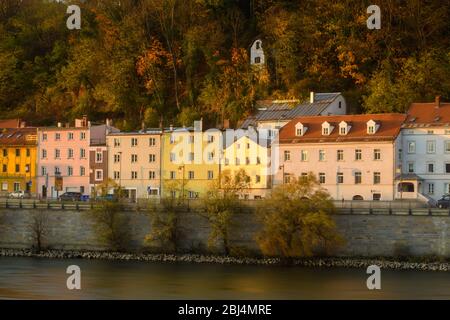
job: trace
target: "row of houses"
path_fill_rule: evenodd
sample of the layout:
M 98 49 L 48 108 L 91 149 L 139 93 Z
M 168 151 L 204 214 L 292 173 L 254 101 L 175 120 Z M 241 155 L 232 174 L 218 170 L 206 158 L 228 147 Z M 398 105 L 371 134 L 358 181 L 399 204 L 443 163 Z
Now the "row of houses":
M 289 182 L 293 178 L 313 172 L 335 200 L 380 200 L 413 199 L 433 201 L 450 192 L 450 103 L 442 103 L 439 97 L 432 103 L 413 103 L 406 114 L 382 114 L 346 115 L 346 103 L 341 93 L 312 93 L 308 101 L 260 101 L 257 111 L 243 122 L 239 130 L 204 129 L 201 121 L 196 121 L 193 127 L 144 129 L 136 132 L 120 132 L 109 119 L 103 124 L 90 123 L 86 117 L 76 120 L 74 125 L 60 123 L 54 127 L 31 128 L 17 121 L 0 121 L 0 142 L 2 169 L 0 173 L 1 192 L 5 193 L 22 190 L 44 198 L 54 198 L 70 190 L 94 197 L 99 186 L 112 182 L 122 188 L 130 199 L 159 197 L 163 195 L 180 196 L 194 199 L 207 196 L 208 189 L 225 174 L 245 170 L 249 180 L 248 188 L 242 192 L 242 197 L 250 199 L 264 198 L 275 185 Z

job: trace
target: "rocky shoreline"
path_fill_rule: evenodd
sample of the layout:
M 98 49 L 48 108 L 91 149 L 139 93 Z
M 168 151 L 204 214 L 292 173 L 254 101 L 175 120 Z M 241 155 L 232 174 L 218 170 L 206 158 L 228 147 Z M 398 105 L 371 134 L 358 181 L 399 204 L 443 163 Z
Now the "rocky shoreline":
M 242 265 L 260 265 L 273 266 L 282 265 L 286 262 L 278 258 L 264 258 L 238 257 L 192 254 L 159 254 L 137 253 L 127 253 L 96 251 L 56 250 L 47 250 L 40 253 L 35 253 L 31 250 L 25 249 L 0 249 L 0 257 L 26 257 L 56 259 L 92 259 L 111 260 L 134 261 L 152 262 L 175 263 L 227 264 Z M 303 267 L 338 268 L 366 268 L 371 265 L 376 265 L 383 269 L 404 270 L 429 271 L 450 271 L 450 262 L 420 262 L 398 261 L 381 258 L 377 259 L 365 258 L 329 257 L 331 258 L 309 258 L 297 259 L 291 262 L 292 265 Z

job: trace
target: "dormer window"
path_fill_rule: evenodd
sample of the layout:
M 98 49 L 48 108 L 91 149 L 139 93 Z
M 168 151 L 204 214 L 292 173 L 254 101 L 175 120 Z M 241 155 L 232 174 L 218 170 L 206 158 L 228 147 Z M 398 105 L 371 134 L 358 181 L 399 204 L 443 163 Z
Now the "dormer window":
M 350 130 L 351 127 L 347 122 L 343 121 L 339 124 L 339 134 L 342 135 L 347 135 Z
M 372 120 L 369 120 L 367 123 L 367 133 L 370 134 L 375 134 L 377 131 L 379 127 L 379 123 L 378 125 L 375 121 Z
M 322 135 L 330 135 L 334 127 L 329 124 L 331 123 L 325 122 L 322 125 Z
M 303 136 L 307 130 L 307 127 L 305 126 L 301 123 L 297 123 L 295 127 L 295 132 L 296 136 Z

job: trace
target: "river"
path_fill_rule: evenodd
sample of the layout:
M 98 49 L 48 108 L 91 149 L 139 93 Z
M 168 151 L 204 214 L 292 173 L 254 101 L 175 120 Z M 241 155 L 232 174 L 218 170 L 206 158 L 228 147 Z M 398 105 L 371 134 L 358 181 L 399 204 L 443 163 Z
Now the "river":
M 0 258 L 0 299 L 450 299 L 450 272 L 430 272 L 382 270 L 381 278 L 382 290 L 368 290 L 366 286 L 367 276 L 364 269 L 348 269 L 344 268 L 324 269 L 276 266 L 257 266 L 151 263 L 128 261 L 84 260 L 55 260 L 31 258 Z M 78 265 L 81 269 L 81 290 L 70 291 L 66 287 L 67 274 L 65 269 L 70 265 Z

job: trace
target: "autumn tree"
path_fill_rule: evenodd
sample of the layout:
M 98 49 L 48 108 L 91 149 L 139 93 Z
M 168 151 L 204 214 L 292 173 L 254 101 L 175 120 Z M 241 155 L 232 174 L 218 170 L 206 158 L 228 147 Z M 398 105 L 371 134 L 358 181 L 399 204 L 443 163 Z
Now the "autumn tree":
M 199 213 L 202 217 L 206 218 L 209 223 L 211 229 L 208 242 L 209 248 L 214 248 L 219 241 L 226 256 L 230 254 L 231 246 L 229 237 L 230 229 L 233 225 L 232 220 L 234 215 L 240 211 L 241 205 L 239 198 L 243 190 L 248 189 L 250 178 L 243 169 L 233 174 L 227 170 L 221 174 L 221 178 L 217 181 L 212 183 L 206 197 L 202 199 L 203 203 L 203 209 Z
M 338 232 L 331 216 L 335 209 L 329 194 L 322 188 L 314 175 L 310 173 L 309 175 L 295 179 L 288 183 L 276 186 L 260 207 L 257 213 L 263 227 L 256 239 L 264 255 L 288 258 L 311 256 L 319 252 L 328 252 L 343 242 Z
M 29 229 L 31 233 L 33 241 L 33 249 L 38 253 L 40 253 L 44 247 L 45 242 L 47 238 L 49 231 L 49 218 L 48 213 L 43 210 L 36 210 L 32 212 L 31 220 L 29 225 Z

